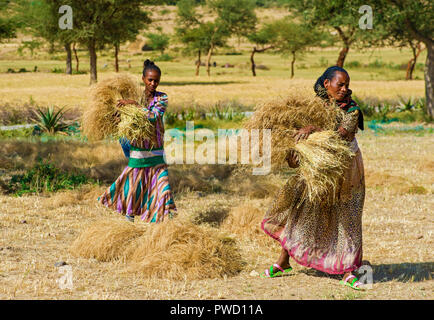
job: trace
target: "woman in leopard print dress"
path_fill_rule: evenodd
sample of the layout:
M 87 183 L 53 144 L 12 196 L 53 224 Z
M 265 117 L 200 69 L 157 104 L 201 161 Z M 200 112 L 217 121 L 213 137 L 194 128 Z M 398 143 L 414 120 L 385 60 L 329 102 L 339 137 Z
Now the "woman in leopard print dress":
M 361 152 L 358 147 L 355 135 L 358 127 L 363 130 L 363 116 L 359 107 L 351 98 L 351 91 L 348 87 L 350 79 L 348 74 L 343 68 L 335 67 L 329 67 L 317 81 L 314 87 L 316 94 L 328 102 L 335 101 L 340 108 L 340 117 L 336 129 L 342 138 L 347 140 L 355 154 L 345 172 L 339 184 L 337 201 L 333 204 L 304 202 L 300 206 L 297 201 L 301 196 L 303 189 L 301 185 L 297 185 L 295 179 L 290 179 L 280 191 L 264 218 L 261 226 L 265 233 L 281 243 L 282 249 L 281 254 L 277 262 L 263 273 L 263 277 L 272 277 L 290 271 L 289 257 L 304 266 L 313 268 L 331 274 L 344 274 L 342 283 L 358 290 L 360 284 L 351 272 L 359 268 L 362 263 L 362 214 L 365 196 L 364 170 Z M 296 140 L 305 139 L 312 133 L 321 129 L 313 126 L 309 126 L 299 130 L 296 136 Z M 288 164 L 292 167 L 296 167 L 298 162 L 296 154 L 291 152 L 288 158 Z

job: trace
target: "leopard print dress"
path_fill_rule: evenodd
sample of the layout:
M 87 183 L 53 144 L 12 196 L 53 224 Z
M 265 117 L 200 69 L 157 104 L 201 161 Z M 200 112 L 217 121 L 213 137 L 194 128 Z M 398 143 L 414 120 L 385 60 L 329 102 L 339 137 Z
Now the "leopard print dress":
M 355 154 L 340 181 L 336 200 L 334 204 L 305 202 L 299 205 L 298 201 L 302 194 L 303 187 L 294 179 L 289 179 L 279 192 L 263 220 L 261 226 L 265 233 L 277 240 L 295 261 L 304 266 L 313 268 L 331 274 L 341 274 L 358 269 L 362 262 L 362 214 L 365 196 L 364 170 L 362 156 L 355 137 L 357 130 L 360 110 L 348 111 L 341 111 L 337 127 L 341 126 L 350 132 L 350 145 Z

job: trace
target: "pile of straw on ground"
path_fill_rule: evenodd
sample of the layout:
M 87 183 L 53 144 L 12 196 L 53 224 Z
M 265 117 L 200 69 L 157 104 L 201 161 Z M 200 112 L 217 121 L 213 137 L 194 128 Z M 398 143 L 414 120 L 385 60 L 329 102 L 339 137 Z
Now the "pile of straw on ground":
M 91 89 L 91 97 L 88 105 L 83 114 L 82 125 L 82 130 L 89 140 L 100 140 L 111 135 L 117 135 L 118 127 L 120 120 L 119 108 L 116 105 L 119 99 L 132 99 L 138 102 L 141 97 L 142 92 L 138 83 L 134 78 L 126 74 L 120 74 L 104 80 L 94 85 Z
M 335 106 L 325 104 L 320 98 L 293 91 L 289 94 L 287 98 L 268 102 L 257 107 L 253 116 L 245 124 L 245 129 L 271 129 L 271 161 L 273 169 L 279 169 L 287 165 L 288 151 L 295 150 L 299 158 L 299 166 L 296 170 L 296 177 L 305 183 L 305 192 L 303 198 L 312 201 L 321 197 L 326 196 L 335 191 L 337 182 L 342 175 L 344 168 L 348 165 L 348 161 L 352 154 L 347 143 L 334 132 L 342 112 Z M 296 143 L 294 136 L 298 130 L 309 125 L 313 125 L 325 131 L 312 134 L 307 140 Z M 262 145 L 262 134 L 260 134 L 260 145 Z
M 196 225 L 187 220 L 181 220 L 177 218 L 158 224 L 141 225 L 124 221 L 109 219 L 103 222 L 98 222 L 88 228 L 76 239 L 71 248 L 71 252 L 76 256 L 88 258 L 95 258 L 101 261 L 120 260 L 126 262 L 127 271 L 138 272 L 145 278 L 153 277 L 171 279 L 194 279 L 217 278 L 235 275 L 242 270 L 243 264 L 240 252 L 234 240 L 221 233 L 216 229 L 208 226 Z
M 111 219 L 103 220 L 96 222 L 79 235 L 79 236 L 73 243 L 70 250 L 74 255 L 86 258 L 93 258 L 102 261 L 110 261 L 124 258 L 126 250 L 132 241 L 144 233 L 144 229 L 135 226 L 119 219 Z
M 187 221 L 172 220 L 153 226 L 141 237 L 137 239 L 129 248 L 131 252 L 129 256 L 131 270 L 137 270 L 145 277 L 154 277 L 176 279 L 195 279 L 218 278 L 236 275 L 242 270 L 243 264 L 240 252 L 234 240 L 221 234 L 217 229 L 203 225 L 196 225 Z

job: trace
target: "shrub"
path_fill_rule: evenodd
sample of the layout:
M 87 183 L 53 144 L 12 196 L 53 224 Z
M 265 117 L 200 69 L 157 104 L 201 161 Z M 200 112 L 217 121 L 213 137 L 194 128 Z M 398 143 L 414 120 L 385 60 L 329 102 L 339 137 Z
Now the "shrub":
M 27 193 L 53 192 L 62 189 L 72 189 L 77 186 L 90 182 L 86 176 L 81 174 L 76 174 L 67 172 L 63 172 L 52 164 L 43 161 L 39 158 L 37 163 L 29 170 L 25 174 L 13 175 L 9 183 L 8 188 L 10 192 L 14 192 L 16 195 L 20 196 Z
M 155 58 L 154 57 L 154 61 L 172 61 L 174 58 L 171 56 L 167 54 L 161 54 L 161 55 Z
M 376 59 L 375 61 L 368 64 L 368 67 L 373 68 L 382 68 L 386 66 L 386 62 L 385 64 L 380 58 L 380 60 Z
M 61 68 L 58 68 L 56 67 L 52 69 L 51 72 L 54 73 L 62 73 L 66 72 Z
M 361 63 L 359 61 L 355 60 L 356 61 L 351 61 L 346 63 L 346 67 L 351 68 L 359 68 L 361 67 Z

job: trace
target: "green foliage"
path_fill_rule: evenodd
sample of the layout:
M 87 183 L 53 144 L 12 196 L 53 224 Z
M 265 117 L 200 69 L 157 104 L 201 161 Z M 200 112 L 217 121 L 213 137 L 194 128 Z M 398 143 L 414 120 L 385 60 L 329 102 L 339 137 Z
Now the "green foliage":
M 178 2 L 176 35 L 180 42 L 184 45 L 185 51 L 196 54 L 200 57 L 201 53 L 208 53 L 208 62 L 216 48 L 226 46 L 228 38 L 232 35 L 236 35 L 239 39 L 243 36 L 246 36 L 254 30 L 257 18 L 254 11 L 255 3 L 253 0 L 211 0 L 207 1 L 208 7 L 217 17 L 212 21 L 201 21 L 201 17 L 196 10 L 196 2 L 193 0 L 182 0 Z M 209 67 L 207 69 L 208 75 L 210 72 Z
M 161 61 L 172 61 L 174 58 L 168 54 L 163 54 L 154 58 L 154 61 L 158 62 Z
M 385 30 L 382 37 L 388 40 L 393 44 L 410 43 L 414 41 L 423 42 L 427 48 L 427 67 L 425 73 L 426 98 L 427 104 L 426 111 L 429 116 L 433 118 L 434 100 L 434 95 L 432 89 L 434 85 L 434 79 L 433 75 L 434 71 L 434 24 L 431 22 L 434 21 L 434 1 L 416 0 L 403 0 L 399 1 L 379 0 L 373 0 L 373 5 L 377 8 L 381 8 L 376 15 L 376 23 L 383 26 Z
M 30 71 L 25 68 L 21 68 L 16 71 L 12 68 L 8 68 L 6 72 L 7 73 L 21 73 L 32 72 Z
M 375 114 L 375 110 L 374 106 L 368 103 L 365 103 L 364 100 L 360 99 L 356 96 L 352 96 L 353 99 L 357 104 L 360 108 L 365 118 L 366 119 L 370 118 Z
M 51 73 L 63 73 L 66 71 L 62 68 L 60 68 L 54 67 L 51 71 Z
M 397 121 L 405 123 L 418 122 L 432 122 L 426 114 L 425 110 L 426 106 L 425 99 L 421 98 L 416 100 L 409 98 L 404 98 L 400 97 L 399 101 L 395 102 L 386 101 L 373 103 L 366 102 L 356 96 L 352 97 L 361 109 L 366 121 L 373 120 L 383 123 L 387 123 L 391 121 Z
M 208 3 L 209 7 L 218 15 L 218 23 L 229 33 L 239 37 L 248 36 L 255 28 L 257 18 L 254 10 L 255 8 L 255 0 L 209 0 Z
M 38 119 L 34 121 L 38 126 L 42 132 L 45 132 L 50 134 L 54 134 L 58 132 L 62 132 L 69 128 L 67 124 L 63 123 L 62 119 L 64 114 L 63 107 L 56 112 L 54 111 L 54 107 L 50 107 L 45 110 L 45 112 L 38 107 L 36 112 L 34 112 Z
M 148 45 L 154 50 L 160 51 L 162 56 L 163 55 L 165 50 L 168 48 L 169 44 L 170 37 L 167 35 L 163 33 L 148 33 L 147 36 L 149 40 Z
M 54 192 L 63 189 L 73 189 L 78 186 L 94 181 L 89 179 L 84 175 L 71 173 L 62 171 L 49 162 L 42 161 L 42 159 L 38 159 L 38 162 L 29 170 L 25 174 L 13 175 L 8 185 L 9 192 L 13 192 L 15 195 L 20 196 L 27 193 Z
M 42 43 L 40 41 L 34 40 L 30 40 L 32 41 L 23 41 L 17 51 L 21 55 L 23 55 L 23 51 L 27 49 L 28 50 L 30 51 L 32 58 L 35 50 L 41 47 Z
M 354 61 L 350 61 L 346 63 L 346 67 L 351 68 L 359 68 L 361 67 L 361 63 L 359 61 L 355 60 Z
M 3 40 L 13 38 L 16 36 L 16 31 L 19 26 L 18 22 L 15 15 L 11 14 L 10 3 L 11 1 L 0 0 L 0 44 Z
M 371 29 L 362 30 L 359 26 L 359 21 L 362 16 L 358 11 L 361 6 L 371 4 L 363 0 L 353 0 L 349 1 L 343 0 L 335 0 L 331 1 L 315 0 L 308 1 L 302 0 L 287 0 L 289 10 L 297 15 L 306 24 L 312 28 L 324 30 L 327 35 L 324 39 L 330 46 L 337 41 L 342 42 L 342 47 L 347 48 L 354 46 L 361 48 L 371 46 L 379 43 L 380 34 L 382 34 L 383 30 L 382 26 L 374 22 L 375 26 Z M 375 8 L 373 8 L 375 17 L 376 13 Z
M 0 130 L 0 137 L 1 139 L 14 138 L 26 138 L 32 136 L 34 129 L 35 128 L 19 128 L 21 129 L 13 130 Z
M 277 20 L 271 23 L 269 27 L 275 35 L 273 44 L 274 44 L 276 52 L 278 52 L 285 56 L 292 55 L 292 63 L 295 63 L 296 58 L 299 57 L 311 47 L 321 44 L 322 38 L 322 33 L 312 28 L 305 24 L 298 24 L 287 18 L 282 18 L 284 19 Z M 293 75 L 293 67 L 292 71 L 291 75 Z
M 434 1 L 416 0 L 402 0 L 398 1 L 380 0 L 373 0 L 372 3 L 375 8 L 381 8 L 381 10 L 377 10 L 375 17 L 375 23 L 379 25 L 381 24 L 385 29 L 384 38 L 391 40 L 394 43 L 404 40 L 423 40 L 422 38 L 433 40 L 434 30 L 434 26 L 431 21 L 434 21 Z
M 164 115 L 164 123 L 168 125 L 169 126 L 171 126 L 176 122 L 178 114 L 174 112 L 168 111 L 166 111 Z
M 196 10 L 196 5 L 194 0 L 183 0 L 178 3 L 176 36 L 185 47 L 188 52 L 194 52 L 201 51 L 206 52 L 212 47 L 221 47 L 225 45 L 227 39 L 230 35 L 226 25 L 224 25 L 220 20 L 204 22 L 200 21 L 201 15 L 198 14 Z
M 268 44 L 272 44 L 276 41 L 277 35 L 274 28 L 272 24 L 265 24 L 258 30 L 253 32 L 247 36 L 247 37 L 250 42 L 260 46 L 263 46 Z
M 192 0 L 180 0 L 177 4 L 177 23 L 178 27 L 185 28 L 189 28 L 194 26 L 200 24 L 200 20 L 202 17 L 195 9 L 197 5 L 196 1 Z

